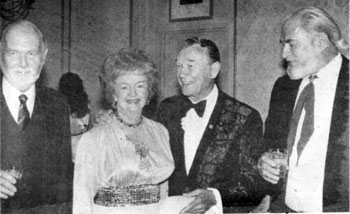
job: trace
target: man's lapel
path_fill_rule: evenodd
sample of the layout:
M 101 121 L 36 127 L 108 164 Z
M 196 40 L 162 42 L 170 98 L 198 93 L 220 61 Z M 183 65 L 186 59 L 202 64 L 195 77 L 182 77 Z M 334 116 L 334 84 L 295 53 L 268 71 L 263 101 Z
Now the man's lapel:
M 337 140 L 345 130 L 348 125 L 349 113 L 349 62 L 344 56 L 343 59 L 342 64 L 338 79 L 338 82 L 335 95 L 333 106 L 331 125 L 330 131 L 329 142 L 336 142 Z
M 36 87 L 36 93 L 34 106 L 32 116 L 31 118 L 32 122 L 37 124 L 43 127 L 46 127 L 46 124 L 44 124 L 45 120 L 45 115 L 47 115 L 48 114 L 47 105 L 45 105 L 45 100 L 43 99 L 42 92 L 40 88 L 41 87 Z
M 344 57 L 339 75 L 333 107 L 332 117 L 326 159 L 323 195 L 323 205 L 326 206 L 330 204 L 336 203 L 340 200 L 344 200 L 344 197 L 347 197 L 345 204 L 349 205 L 349 133 L 349 61 Z

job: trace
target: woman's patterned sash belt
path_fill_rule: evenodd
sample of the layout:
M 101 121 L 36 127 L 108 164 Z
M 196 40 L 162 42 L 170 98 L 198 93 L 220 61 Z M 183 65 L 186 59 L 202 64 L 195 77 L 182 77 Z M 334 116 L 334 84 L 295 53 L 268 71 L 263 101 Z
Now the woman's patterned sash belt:
M 160 191 L 158 185 L 145 184 L 143 185 L 139 185 L 123 187 L 101 187 L 96 194 L 94 199 L 95 204 L 103 206 L 112 207 L 119 207 L 141 205 L 155 203 L 159 202 L 160 198 Z

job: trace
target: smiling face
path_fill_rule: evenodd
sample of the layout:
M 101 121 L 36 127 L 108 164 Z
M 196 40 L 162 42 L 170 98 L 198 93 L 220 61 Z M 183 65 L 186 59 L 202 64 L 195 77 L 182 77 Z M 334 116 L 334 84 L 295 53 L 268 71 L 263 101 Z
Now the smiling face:
M 214 84 L 214 80 L 218 74 L 220 69 L 220 63 L 216 62 L 211 64 L 208 58 L 206 49 L 201 47 L 197 44 L 192 46 L 182 49 L 178 55 L 177 60 L 177 75 L 178 81 L 181 87 L 182 92 L 184 95 L 189 97 L 192 101 L 196 102 L 201 100 L 207 96 L 211 91 Z
M 136 72 L 128 74 L 126 74 L 119 77 L 115 80 L 115 92 L 114 97 L 117 102 L 117 109 L 120 116 L 124 113 L 134 113 L 141 114 L 143 108 L 146 104 L 149 95 L 148 91 L 148 87 L 147 76 L 141 75 Z
M 320 61 L 322 58 L 321 51 L 316 44 L 316 37 L 314 37 L 314 34 L 308 32 L 294 24 L 289 24 L 284 28 L 284 32 L 282 35 L 281 40 L 282 46 L 283 44 L 282 57 L 288 62 L 287 72 L 291 79 L 301 79 L 311 74 L 318 72 L 322 63 Z
M 25 26 L 17 26 L 10 30 L 6 36 L 6 42 L 1 43 L 1 58 L 0 62 L 1 68 L 5 78 L 8 80 L 11 85 L 20 91 L 24 92 L 25 91 L 35 84 L 40 75 L 40 73 L 45 61 L 47 50 L 43 52 L 40 48 L 41 46 L 39 37 L 35 31 L 29 27 Z

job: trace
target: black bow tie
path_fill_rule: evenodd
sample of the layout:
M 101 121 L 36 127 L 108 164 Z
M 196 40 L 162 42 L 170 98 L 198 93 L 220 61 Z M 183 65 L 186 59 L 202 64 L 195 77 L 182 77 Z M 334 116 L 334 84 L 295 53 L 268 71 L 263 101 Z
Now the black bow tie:
M 202 117 L 204 113 L 206 105 L 206 100 L 201 101 L 195 104 L 194 104 L 189 100 L 188 101 L 186 104 L 187 104 L 186 108 L 187 106 L 187 111 L 191 109 L 192 107 L 195 110 L 199 117 Z

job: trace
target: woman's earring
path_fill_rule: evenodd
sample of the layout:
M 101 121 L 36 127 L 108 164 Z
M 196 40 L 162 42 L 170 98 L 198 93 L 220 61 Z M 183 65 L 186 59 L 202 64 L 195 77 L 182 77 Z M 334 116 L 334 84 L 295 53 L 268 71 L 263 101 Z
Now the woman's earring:
M 117 100 L 116 100 L 112 103 L 112 107 L 116 109 L 117 109 Z
M 146 104 L 147 106 L 150 102 L 150 99 L 147 99 Z

